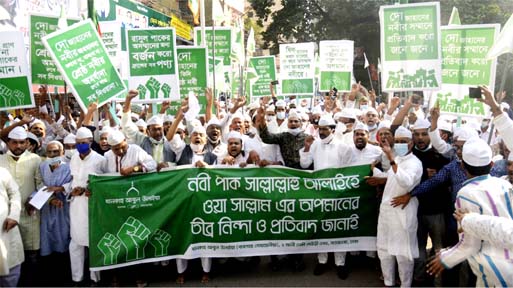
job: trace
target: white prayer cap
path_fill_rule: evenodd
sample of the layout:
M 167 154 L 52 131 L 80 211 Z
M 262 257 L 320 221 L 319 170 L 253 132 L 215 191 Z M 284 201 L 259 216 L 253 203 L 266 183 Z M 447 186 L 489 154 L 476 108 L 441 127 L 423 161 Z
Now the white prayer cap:
M 85 127 L 82 127 L 78 129 L 76 133 L 76 139 L 78 140 L 82 139 L 93 138 L 93 136 L 92 131 Z
M 248 121 L 251 122 L 251 118 L 248 114 L 244 114 L 244 121 Z
M 382 128 L 390 128 L 391 126 L 391 122 L 388 120 L 383 120 L 382 122 L 381 120 L 378 126 L 378 130 Z
M 221 124 L 219 120 L 218 121 L 217 117 L 212 117 L 209 121 L 206 126 L 207 128 L 211 125 L 221 126 Z
M 117 103 L 115 109 L 118 110 L 122 110 L 123 108 L 121 104 Z
M 244 116 L 240 113 L 236 112 L 238 113 L 233 114 L 232 116 L 232 120 L 238 118 L 242 120 L 244 120 Z
M 475 137 L 465 142 L 464 146 L 463 144 L 462 155 L 463 161 L 467 164 L 474 167 L 482 167 L 490 164 L 492 157 L 492 151 L 489 145 L 483 140 L 477 137 Z
M 317 106 L 313 108 L 312 113 L 313 115 L 318 114 L 320 114 L 318 115 L 322 114 L 322 110 L 320 106 Z
M 336 124 L 333 118 L 328 116 L 323 116 L 319 119 L 318 126 L 336 126 Z
M 354 131 L 359 130 L 363 130 L 369 132 L 368 125 L 367 125 L 362 122 L 357 122 L 357 123 L 353 129 Z
M 241 133 L 240 133 L 236 131 L 230 131 L 227 136 L 226 139 L 240 139 L 242 142 L 242 137 Z
M 308 122 L 309 118 L 309 117 L 307 113 L 301 113 L 301 116 L 302 120 L 307 120 Z
M 63 143 L 66 144 L 76 144 L 76 137 L 75 135 L 70 133 L 71 134 L 69 134 L 64 138 Z
M 141 127 L 146 127 L 147 125 L 147 124 L 143 119 L 139 119 L 135 124 L 136 126 Z
M 206 131 L 204 127 L 200 125 L 197 125 L 193 127 L 191 134 L 195 133 L 206 134 Z
M 132 112 L 131 115 L 131 117 L 136 119 L 137 121 L 139 119 L 139 115 L 135 113 Z M 120 116 L 122 116 L 121 114 Z
M 30 132 L 27 132 L 27 138 L 30 139 L 31 139 L 35 141 L 40 144 L 38 137 L 34 134 Z
M 417 120 L 414 124 L 413 130 L 424 129 L 430 129 L 428 128 L 432 125 L 431 124 L 428 120 L 424 119 L 417 119 Z
M 123 142 L 125 139 L 125 138 L 124 134 L 120 131 L 112 131 L 112 133 L 109 133 L 109 135 L 107 139 L 107 141 L 110 146 L 114 146 L 119 144 Z
M 479 137 L 477 131 L 469 127 L 465 126 L 455 129 L 454 135 L 454 139 L 457 141 L 467 141 L 473 138 L 477 138 Z
M 412 135 L 411 131 L 407 129 L 402 126 L 400 126 L 395 132 L 394 138 L 407 138 L 412 139 Z
M 177 127 L 177 129 L 180 129 L 185 130 L 186 129 L 184 124 L 180 121 Z
M 510 105 L 505 102 L 501 102 L 503 103 L 500 103 L 500 106 L 501 110 L 505 110 L 504 109 L 508 110 L 510 109 Z
M 369 113 L 371 114 L 378 115 L 378 113 L 376 109 L 372 107 L 368 107 L 366 111 L 365 110 L 365 115 L 369 114 Z
M 289 112 L 288 119 L 291 120 L 289 119 L 294 119 L 301 120 L 300 115 L 294 110 L 293 110 Z
M 24 140 L 28 138 L 27 132 L 24 128 L 17 126 L 19 127 L 16 127 L 12 130 L 9 132 L 8 137 L 9 139 L 18 140 Z
M 480 131 L 481 133 L 481 125 L 478 123 L 474 121 L 469 121 L 471 122 L 467 122 L 464 126 L 468 127 L 474 130 L 479 133 Z
M 258 109 L 260 106 L 259 102 L 253 102 L 249 104 L 247 108 L 248 111 L 255 110 L 253 109 Z
M 99 135 L 102 135 L 106 133 L 110 133 L 115 130 L 111 128 L 112 127 L 106 126 L 104 127 L 103 127 L 99 133 Z
M 163 125 L 163 121 L 161 117 L 156 115 L 154 116 L 153 116 L 148 120 L 147 125 L 147 126 L 154 125 L 158 125 L 162 126 Z
M 31 128 L 33 126 L 37 124 L 41 124 L 45 129 L 46 127 L 46 126 L 43 121 L 39 120 L 40 119 L 36 119 L 33 121 L 32 122 L 29 127 Z
M 340 117 L 352 119 L 356 119 L 356 114 L 354 109 L 350 108 L 345 108 L 340 112 L 338 113 L 342 114 L 338 117 Z
M 274 105 L 270 105 L 266 108 L 266 112 L 275 112 L 275 108 Z
M 163 120 L 164 124 L 166 122 L 173 122 L 174 120 L 174 116 L 166 114 L 163 116 Z
M 439 130 L 442 130 L 447 131 L 452 133 L 453 131 L 453 129 L 452 124 L 447 122 L 448 121 L 442 120 L 438 120 L 437 126 Z
M 276 107 L 280 107 L 285 108 L 286 106 L 286 102 L 283 100 L 278 100 L 275 104 Z

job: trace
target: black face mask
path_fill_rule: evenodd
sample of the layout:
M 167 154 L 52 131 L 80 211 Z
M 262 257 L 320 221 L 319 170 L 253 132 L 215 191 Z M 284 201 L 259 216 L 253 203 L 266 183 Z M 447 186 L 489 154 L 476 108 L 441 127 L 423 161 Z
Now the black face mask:
M 319 121 L 319 119 L 315 118 L 313 119 L 311 119 L 310 122 L 311 124 L 318 125 Z

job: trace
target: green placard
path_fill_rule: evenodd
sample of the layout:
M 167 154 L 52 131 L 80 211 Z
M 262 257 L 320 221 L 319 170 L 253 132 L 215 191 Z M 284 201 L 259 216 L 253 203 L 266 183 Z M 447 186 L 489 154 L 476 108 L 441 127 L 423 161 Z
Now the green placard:
M 483 25 L 466 25 L 448 26 L 442 27 L 442 78 L 443 84 L 441 90 L 436 92 L 436 96 L 441 112 L 454 114 L 480 116 L 485 116 L 487 110 L 484 104 L 468 97 L 469 91 L 469 87 L 474 87 L 485 84 L 493 91 L 495 83 L 496 59 L 486 59 L 486 55 L 492 46 L 499 32 L 500 24 L 485 24 Z
M 280 44 L 279 48 L 280 52 L 280 67 L 281 95 L 300 95 L 302 94 L 313 95 L 314 91 L 315 65 L 315 57 L 314 53 L 315 47 L 315 43 Z
M 0 110 L 7 110 L 12 109 L 34 107 L 34 100 L 32 92 L 30 88 L 30 82 L 27 59 L 25 52 L 25 47 L 22 32 L 15 31 L 0 32 Z
M 83 110 L 86 111 L 88 106 L 91 102 L 99 102 L 98 107 L 110 101 L 111 98 L 118 98 L 126 93 L 126 88 L 117 71 L 113 65 L 101 40 L 90 19 L 72 25 L 64 30 L 55 32 L 42 38 L 43 42 L 66 81 L 70 85 L 75 97 Z
M 250 97 L 257 97 L 270 96 L 270 82 L 277 80 L 275 58 L 274 56 L 264 56 L 262 57 L 254 57 L 250 58 L 249 63 L 250 67 L 254 68 L 259 79 L 250 87 Z
M 180 95 L 181 99 L 186 98 L 191 90 L 198 98 L 201 109 L 199 114 L 205 114 L 206 104 L 205 90 L 207 87 L 207 77 L 208 73 L 207 66 L 207 52 L 205 47 L 178 46 L 177 51 L 179 76 L 180 80 Z
M 57 26 L 59 18 L 55 16 L 34 15 L 30 15 L 30 56 L 32 79 L 32 84 L 64 86 L 64 79 L 53 61 L 50 54 L 45 47 L 41 39 L 45 36 L 57 30 Z M 67 19 L 68 25 L 71 25 L 79 21 L 79 19 Z
M 349 40 L 339 40 L 337 41 L 320 41 L 319 47 L 319 91 L 323 92 L 327 92 L 335 87 L 338 91 L 345 92 L 351 91 L 351 84 L 353 67 L 354 51 L 354 42 Z
M 222 57 L 224 66 L 231 66 L 231 57 L 230 59 L 232 48 L 232 32 L 231 28 L 227 27 L 215 27 L 215 31 L 216 32 L 212 31 L 212 27 L 205 27 L 206 45 L 208 47 L 209 55 L 212 56 L 212 48 L 215 44 L 214 52 L 215 52 L 215 57 Z M 196 46 L 201 45 L 201 29 L 197 26 L 194 30 L 194 36 L 195 34 L 194 42 Z M 215 32 L 215 43 L 213 37 Z
M 370 165 L 321 170 L 313 172 L 284 168 L 234 168 L 200 169 L 192 168 L 127 177 L 111 176 L 89 176 L 89 186 L 91 193 L 89 211 L 90 231 L 90 270 L 100 270 L 174 258 L 226 257 L 343 251 L 376 250 L 377 209 L 374 188 L 367 185 L 363 177 L 371 174 Z
M 156 102 L 176 100 L 180 99 L 180 94 L 176 55 L 175 33 L 173 28 L 149 28 L 145 29 L 127 29 L 127 45 L 129 64 L 129 81 L 131 86 L 139 90 L 139 101 L 150 102 Z
M 380 6 L 381 42 L 381 55 L 383 55 L 383 70 L 382 74 L 384 91 L 439 90 L 441 83 L 441 60 L 440 37 L 440 8 L 438 2 L 385 6 Z

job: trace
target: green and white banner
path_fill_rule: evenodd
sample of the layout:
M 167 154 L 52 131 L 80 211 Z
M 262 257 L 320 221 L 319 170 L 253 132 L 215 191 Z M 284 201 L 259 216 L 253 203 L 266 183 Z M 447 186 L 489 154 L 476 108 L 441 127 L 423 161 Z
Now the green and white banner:
M 270 96 L 270 82 L 277 80 L 275 60 L 275 55 L 271 56 L 253 57 L 249 59 L 249 66 L 253 68 L 258 78 L 254 84 L 250 86 L 250 94 L 251 98 L 255 97 L 259 97 Z
M 58 26 L 59 17 L 55 16 L 40 15 L 36 14 L 30 14 L 30 60 L 31 66 L 32 84 L 64 86 L 64 80 L 56 65 L 52 59 L 50 54 L 45 47 L 41 38 L 57 30 Z M 81 20 L 79 19 L 67 19 L 68 25 L 71 25 Z
M 125 85 L 111 61 L 107 51 L 96 30 L 91 20 L 90 19 L 74 24 L 66 29 L 57 31 L 44 37 L 43 42 L 67 83 L 69 84 L 74 95 L 83 111 L 86 111 L 88 106 L 92 102 L 98 102 L 99 107 L 111 101 L 112 98 L 121 98 L 127 91 Z
M 6 31 L 0 33 L 0 110 L 7 110 L 21 108 L 35 107 L 34 99 L 31 88 L 31 84 L 27 61 L 23 36 L 23 33 L 18 31 Z
M 207 79 L 208 75 L 207 64 L 207 56 L 208 54 L 205 47 L 181 46 L 177 46 L 178 63 L 178 67 L 180 82 L 180 97 L 182 99 L 188 96 L 189 92 L 193 92 L 198 99 L 201 108 L 200 110 L 200 114 L 205 114 L 206 104 L 205 90 L 207 87 Z
M 468 25 L 446 26 L 442 27 L 442 54 L 443 58 L 442 67 L 442 89 L 436 93 L 441 113 L 457 114 L 471 116 L 486 116 L 488 110 L 484 104 L 468 97 L 470 87 L 476 87 L 479 85 L 487 85 L 494 92 L 496 64 L 496 58 L 487 61 L 486 56 L 498 35 L 500 28 L 500 24 L 485 24 L 481 25 Z
M 89 207 L 90 268 L 94 271 L 175 258 L 227 257 L 343 251 L 376 250 L 377 204 L 374 188 L 366 184 L 364 177 L 371 174 L 369 165 L 330 169 L 313 172 L 280 167 L 258 168 L 225 168 L 205 169 L 191 168 L 125 177 L 117 176 L 89 176 L 89 187 L 92 192 Z
M 442 82 L 441 61 L 440 8 L 438 2 L 384 6 L 380 7 L 381 54 L 383 58 L 382 73 L 382 79 L 383 91 L 400 91 L 439 90 Z
M 116 68 L 121 69 L 122 61 L 122 57 L 121 42 L 122 41 L 121 34 L 121 22 L 113 21 L 103 21 L 99 23 L 101 34 L 101 38 L 111 59 L 112 62 Z
M 148 28 L 144 29 L 127 29 L 127 45 L 129 64 L 129 82 L 131 86 L 139 91 L 139 99 L 136 101 L 149 102 L 157 102 L 179 100 L 180 96 L 179 78 L 177 66 L 176 44 L 175 32 L 173 28 Z
M 212 27 L 205 27 L 206 44 L 201 44 L 201 27 L 194 27 L 194 40 L 195 46 L 204 45 L 208 48 L 208 53 L 209 57 L 222 58 L 223 67 L 222 74 L 216 73 L 215 77 L 216 77 L 215 85 L 217 90 L 216 95 L 231 88 L 231 77 L 232 73 L 231 56 L 233 43 L 232 31 L 231 27 L 215 27 L 214 31 L 212 31 Z M 212 76 L 211 74 L 209 77 L 209 83 L 213 83 Z M 213 49 L 215 53 L 211 53 Z M 215 38 L 212 36 L 215 35 Z M 210 73 L 211 69 L 209 69 Z
M 320 41 L 319 46 L 319 72 L 320 76 L 319 91 L 324 92 L 328 92 L 335 87 L 338 91 L 345 92 L 351 92 L 351 83 L 353 75 L 354 46 L 354 42 L 350 40 L 339 40 L 337 41 Z
M 314 95 L 315 64 L 315 57 L 314 53 L 315 47 L 315 43 L 309 42 L 311 43 L 280 44 L 279 48 L 280 54 L 280 73 L 281 95 Z

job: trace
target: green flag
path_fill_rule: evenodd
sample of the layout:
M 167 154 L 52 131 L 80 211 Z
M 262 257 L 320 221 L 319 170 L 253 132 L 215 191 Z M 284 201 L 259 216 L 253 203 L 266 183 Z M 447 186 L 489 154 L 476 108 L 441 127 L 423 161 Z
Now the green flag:
M 455 7 L 454 6 L 449 20 L 448 25 L 461 25 L 458 9 Z
M 233 29 L 234 37 L 234 42 L 232 48 L 231 58 L 235 61 L 241 63 L 242 66 L 244 62 L 244 42 L 243 27 L 241 22 L 239 18 L 237 21 L 234 21 L 234 25 L 235 25 Z

